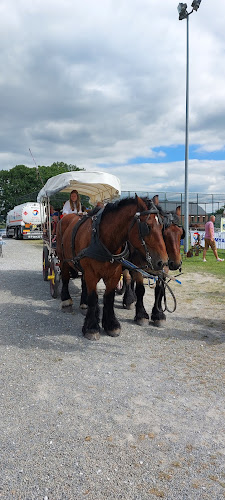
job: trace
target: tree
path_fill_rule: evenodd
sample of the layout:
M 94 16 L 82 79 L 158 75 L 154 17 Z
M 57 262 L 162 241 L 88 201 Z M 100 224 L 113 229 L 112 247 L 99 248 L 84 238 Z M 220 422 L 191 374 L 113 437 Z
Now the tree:
M 222 207 L 215 212 L 215 215 L 222 215 L 223 214 L 225 210 L 225 206 Z
M 47 181 L 49 178 L 64 172 L 73 171 L 79 171 L 80 169 L 74 165 L 63 163 L 65 162 L 55 162 L 50 166 L 41 166 L 30 168 L 23 165 L 17 165 L 13 168 L 9 170 L 4 170 L 0 171 L 0 213 L 5 219 L 9 210 L 11 210 L 16 205 L 29 201 L 36 201 L 38 192 Z

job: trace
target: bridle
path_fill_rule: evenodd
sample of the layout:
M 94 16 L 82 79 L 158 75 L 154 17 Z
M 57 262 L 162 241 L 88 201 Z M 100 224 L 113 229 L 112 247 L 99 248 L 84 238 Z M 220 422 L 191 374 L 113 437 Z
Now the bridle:
M 137 222 L 138 229 L 138 233 L 141 243 L 144 248 L 145 252 L 145 260 L 150 268 L 153 269 L 152 258 L 149 252 L 146 244 L 145 237 L 150 234 L 150 227 L 148 223 L 151 214 L 155 214 L 158 218 L 159 224 L 163 226 L 163 222 L 159 211 L 153 201 L 149 200 L 150 209 L 144 211 L 136 213 L 131 223 L 130 227 L 128 231 L 128 243 L 132 250 L 132 254 L 135 250 L 136 253 L 141 254 L 142 259 L 144 257 L 138 248 L 134 247 L 130 240 L 129 234 L 131 230 Z M 146 215 L 146 218 L 143 222 L 140 218 Z
M 162 221 L 163 227 L 162 232 L 164 237 L 164 234 L 165 230 L 169 228 L 172 225 L 176 226 L 182 229 L 183 231 L 182 236 L 181 234 L 181 239 L 183 239 L 185 235 L 185 231 L 183 227 L 180 223 L 180 221 L 179 217 L 176 213 L 172 212 L 163 212 L 162 210 L 161 214 L 163 222 Z

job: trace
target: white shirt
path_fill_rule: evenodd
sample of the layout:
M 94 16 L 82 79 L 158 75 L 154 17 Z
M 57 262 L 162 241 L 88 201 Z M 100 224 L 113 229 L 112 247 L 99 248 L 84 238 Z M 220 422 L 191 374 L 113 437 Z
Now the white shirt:
M 80 209 L 78 211 L 75 204 L 74 205 L 74 210 L 72 210 L 70 205 L 70 201 L 69 200 L 65 202 L 62 213 L 65 214 L 69 214 L 74 213 L 72 214 L 82 213 L 81 206 L 81 204 L 78 208 Z

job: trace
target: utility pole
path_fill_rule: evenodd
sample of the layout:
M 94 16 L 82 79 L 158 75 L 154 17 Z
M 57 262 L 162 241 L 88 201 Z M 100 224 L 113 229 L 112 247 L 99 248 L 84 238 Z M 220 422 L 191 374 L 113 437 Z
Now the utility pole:
M 44 183 L 41 177 L 37 164 L 32 153 L 30 148 L 29 147 L 29 151 L 34 162 L 36 168 L 37 178 L 38 180 L 38 176 L 39 176 L 42 183 L 44 186 Z

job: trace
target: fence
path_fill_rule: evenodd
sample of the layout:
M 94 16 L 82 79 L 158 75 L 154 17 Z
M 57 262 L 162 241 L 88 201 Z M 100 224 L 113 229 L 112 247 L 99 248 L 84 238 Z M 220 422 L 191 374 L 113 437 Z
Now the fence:
M 194 206 L 202 208 L 206 214 L 210 214 L 216 211 L 225 206 L 225 194 L 216 194 L 194 193 L 189 193 L 189 203 L 190 207 Z M 185 198 L 184 193 L 175 193 L 161 192 L 157 192 L 160 201 L 160 205 L 166 210 L 171 203 L 177 205 L 184 206 Z M 148 191 L 122 191 L 121 197 L 134 197 L 136 192 L 140 196 L 148 196 L 146 197 L 151 198 L 157 193 Z M 198 213 L 194 214 L 198 216 Z
M 225 194 L 191 193 L 190 191 L 189 196 L 189 207 L 190 221 L 189 219 L 190 226 L 198 223 L 203 224 L 208 220 L 208 216 L 212 213 L 214 213 L 225 206 Z M 185 197 L 184 193 L 168 192 L 156 192 L 146 191 L 121 191 L 121 198 L 128 197 L 134 197 L 136 192 L 139 196 L 151 198 L 156 194 L 159 196 L 160 204 L 164 210 L 174 210 L 177 206 L 181 205 L 181 212 L 182 220 L 183 222 L 185 210 L 184 207 Z M 35 192 L 14 199 L 15 205 L 28 201 L 36 201 L 37 192 Z M 221 215 L 217 214 L 216 217 L 216 226 L 219 227 L 220 223 Z M 64 198 L 63 194 L 61 192 L 62 199 L 56 200 L 60 204 Z M 6 214 L 1 217 L 4 221 Z M 1 209 L 0 214 L 1 216 Z
M 189 193 L 189 221 L 190 225 L 200 224 L 204 224 L 208 219 L 209 215 L 224 207 L 225 207 L 225 194 L 216 194 L 194 193 Z M 160 204 L 164 210 L 174 210 L 177 206 L 181 206 L 181 214 L 182 220 L 184 219 L 185 207 L 185 193 L 179 193 L 157 192 L 159 198 Z M 152 198 L 157 193 L 148 191 L 136 191 L 138 196 Z M 131 197 L 135 196 L 135 191 L 122 191 L 121 197 Z M 216 225 L 220 225 L 221 214 L 216 216 Z

